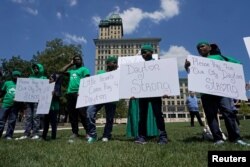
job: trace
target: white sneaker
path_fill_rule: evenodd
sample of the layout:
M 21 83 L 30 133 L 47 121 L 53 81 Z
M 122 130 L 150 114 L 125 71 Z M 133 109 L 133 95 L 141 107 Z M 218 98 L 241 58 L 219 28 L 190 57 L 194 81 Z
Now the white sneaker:
M 28 136 L 21 136 L 20 138 L 16 138 L 16 140 L 23 140 L 28 138 Z
M 223 145 L 225 142 L 223 140 L 219 140 L 215 142 L 214 145 Z
M 234 143 L 237 144 L 244 146 L 250 146 L 250 144 L 245 142 L 242 140 L 238 140 Z
M 41 138 L 37 135 L 34 136 L 30 139 L 34 139 L 35 140 Z
M 7 140 L 13 140 L 11 139 L 13 138 L 9 137 L 4 138 Z
M 103 138 L 102 139 L 103 142 L 108 142 L 109 140 L 109 139 L 105 137 Z

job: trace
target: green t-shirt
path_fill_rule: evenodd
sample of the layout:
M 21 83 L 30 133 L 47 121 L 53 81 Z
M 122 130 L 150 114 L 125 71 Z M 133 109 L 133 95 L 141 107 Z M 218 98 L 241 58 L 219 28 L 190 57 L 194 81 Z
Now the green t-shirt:
M 90 75 L 89 69 L 88 69 L 84 67 L 81 67 L 76 69 L 72 69 L 66 72 L 70 73 L 68 74 L 70 75 L 68 88 L 67 91 L 67 93 L 74 93 L 78 92 L 80 83 L 80 80 L 85 77 L 87 76 L 85 75 Z
M 7 81 L 3 84 L 2 89 L 2 91 L 5 91 L 6 93 L 3 99 L 2 106 L 2 108 L 8 108 L 12 106 L 13 106 L 14 102 L 14 100 L 16 89 L 16 83 L 15 83 L 12 81 Z
M 240 64 L 241 63 L 237 60 L 231 57 L 224 56 L 218 55 L 209 55 L 207 58 L 218 60 L 227 61 L 228 62 Z

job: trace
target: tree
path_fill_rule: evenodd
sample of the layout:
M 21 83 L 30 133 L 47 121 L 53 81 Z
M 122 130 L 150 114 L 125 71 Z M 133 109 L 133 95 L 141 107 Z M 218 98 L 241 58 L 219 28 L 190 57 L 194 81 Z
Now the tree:
M 128 106 L 126 101 L 124 100 L 119 100 L 116 105 L 116 111 L 115 118 L 126 118 L 127 116 L 128 110 Z
M 250 108 L 248 104 L 244 101 L 241 101 L 240 104 L 239 113 L 243 115 L 244 117 L 245 120 L 245 116 L 249 114 L 250 114 Z

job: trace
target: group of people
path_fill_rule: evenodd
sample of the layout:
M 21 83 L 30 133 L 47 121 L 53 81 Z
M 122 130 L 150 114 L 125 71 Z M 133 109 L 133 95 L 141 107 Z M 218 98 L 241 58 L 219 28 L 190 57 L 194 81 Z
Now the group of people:
M 40 117 L 36 112 L 38 103 L 22 103 L 14 101 L 16 84 L 17 78 L 21 76 L 21 72 L 16 70 L 12 71 L 12 79 L 4 83 L 1 90 L 1 95 L 3 98 L 0 114 L 0 137 L 2 136 L 5 124 L 8 120 L 8 125 L 5 137 L 7 139 L 12 139 L 18 112 L 20 109 L 24 109 L 26 113 L 25 122 L 25 134 L 16 140 L 20 140 L 29 138 L 38 140 L 41 136 L 46 141 L 50 122 L 52 127 L 51 139 L 56 139 L 57 125 L 57 115 L 60 106 L 59 99 L 61 95 L 61 91 L 62 75 L 68 75 L 69 81 L 67 91 L 67 108 L 69 115 L 72 131 L 71 139 L 79 137 L 79 129 L 78 124 L 79 116 L 86 133 L 87 142 L 90 143 L 97 141 L 96 122 L 96 116 L 98 111 L 105 106 L 106 118 L 106 122 L 101 140 L 105 142 L 111 140 L 115 111 L 116 113 L 116 102 L 93 105 L 86 107 L 77 109 L 76 105 L 80 81 L 82 78 L 89 77 L 90 73 L 89 69 L 83 66 L 82 56 L 77 54 L 73 57 L 72 61 L 57 72 L 49 75 L 49 83 L 55 82 L 52 101 L 49 113 L 45 115 L 42 135 L 39 135 Z M 168 144 L 168 139 L 162 109 L 162 98 L 169 97 L 166 94 L 162 97 L 137 98 L 131 97 L 129 104 L 127 131 L 127 136 L 135 136 L 135 143 L 142 144 L 146 144 L 147 136 L 159 136 L 158 144 Z M 230 141 L 243 145 L 249 145 L 241 140 L 238 128 L 235 123 L 235 114 L 232 114 L 231 99 L 225 97 L 206 94 L 202 94 L 201 98 L 208 124 L 213 136 L 215 143 L 219 145 L 224 143 L 218 124 L 217 114 L 219 110 L 223 116 L 228 133 L 228 137 Z M 217 51 L 215 55 L 211 45 L 205 42 L 201 42 L 196 46 L 201 56 L 218 60 L 227 61 Z M 187 105 L 192 106 L 190 110 L 191 120 L 191 126 L 195 125 L 192 118 L 196 115 L 201 126 L 204 126 L 198 114 L 198 106 L 194 105 L 197 99 L 191 94 Z M 101 70 L 96 74 L 101 75 L 107 72 L 113 71 L 117 69 L 117 58 L 114 56 L 109 56 L 106 61 L 106 70 Z M 141 55 L 145 61 L 153 61 L 153 49 L 151 45 L 147 44 L 142 46 L 141 51 Z M 40 64 L 34 64 L 32 67 L 32 73 L 30 78 L 34 78 L 45 79 L 43 66 Z M 187 72 L 191 62 L 185 61 L 185 67 Z

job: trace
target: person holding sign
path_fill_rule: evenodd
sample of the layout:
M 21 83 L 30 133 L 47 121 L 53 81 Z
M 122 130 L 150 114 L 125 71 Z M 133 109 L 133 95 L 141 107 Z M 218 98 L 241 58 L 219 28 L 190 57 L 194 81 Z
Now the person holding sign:
M 78 122 L 78 116 L 80 115 L 81 122 L 86 131 L 86 135 L 88 134 L 87 132 L 88 130 L 86 122 L 87 121 L 85 108 L 77 109 L 76 110 L 76 106 L 80 81 L 82 78 L 90 76 L 90 74 L 89 69 L 83 66 L 83 62 L 82 58 L 80 54 L 76 54 L 73 58 L 70 63 L 64 66 L 60 71 L 61 72 L 66 75 L 69 76 L 69 81 L 67 91 L 67 108 L 69 115 L 69 117 L 73 134 L 69 137 L 72 139 L 75 138 L 79 136 L 78 131 L 79 131 Z
M 161 97 L 153 97 L 149 98 L 139 98 L 139 108 L 140 112 L 139 117 L 139 125 L 138 132 L 139 130 L 138 136 L 135 141 L 135 143 L 142 144 L 146 144 L 147 126 L 147 118 L 149 103 L 151 103 L 153 112 L 155 116 L 156 120 L 157 127 L 159 131 L 159 139 L 158 144 L 166 144 L 168 143 L 167 134 L 165 129 L 165 125 L 162 110 L 162 101 Z M 143 58 L 145 61 L 149 61 L 153 60 L 152 55 L 153 53 L 153 49 L 151 45 L 143 45 L 141 49 L 141 54 Z
M 51 135 L 51 139 L 56 139 L 57 125 L 57 115 L 59 112 L 60 99 L 59 99 L 61 95 L 61 76 L 58 74 L 54 73 L 50 75 L 49 79 L 49 83 L 51 83 L 55 82 L 55 85 L 54 90 L 52 93 L 53 95 L 50 108 L 49 114 L 46 114 L 44 117 L 44 124 L 42 136 L 43 139 L 46 140 L 48 131 L 49 129 L 49 122 L 51 125 L 51 130 L 52 128 Z
M 194 127 L 194 117 L 196 116 L 197 119 L 200 125 L 200 126 L 204 126 L 203 122 L 202 121 L 199 113 L 198 100 L 196 96 L 195 97 L 195 92 L 190 91 L 189 94 L 190 94 L 187 99 L 186 102 L 187 107 L 190 113 L 191 121 L 191 127 Z
M 236 116 L 233 111 L 232 104 L 231 106 L 232 99 L 227 97 L 211 95 L 209 94 L 202 94 L 201 97 L 202 104 L 205 112 L 208 124 L 209 127 L 212 133 L 215 144 L 215 145 L 219 145 L 224 144 L 222 133 L 219 127 L 219 123 L 217 118 L 218 110 L 222 114 L 225 122 L 226 128 L 228 133 L 228 137 L 229 141 L 242 145 L 250 146 L 250 144 L 247 143 L 242 140 L 241 139 L 238 127 L 236 124 Z M 219 50 L 215 51 L 214 52 L 214 48 L 217 48 L 212 45 L 212 46 L 207 42 L 201 42 L 197 44 L 197 49 L 199 53 L 202 57 L 224 61 L 228 61 L 231 62 L 236 63 L 239 62 L 235 60 L 221 55 Z M 190 62 L 186 60 L 184 68 L 188 71 L 189 71 Z
M 38 103 L 27 103 L 27 108 L 25 112 L 26 112 L 25 127 L 24 136 L 16 139 L 19 140 L 26 139 L 30 137 L 32 138 L 30 139 L 39 139 L 40 119 L 40 115 L 36 113 L 37 111 L 37 109 Z M 38 63 L 39 64 L 33 64 L 31 69 L 32 71 L 32 73 L 29 78 L 43 79 L 47 79 L 46 75 L 45 77 L 44 74 L 44 69 L 43 65 Z M 32 131 L 32 136 L 31 133 L 31 129 Z
M 8 127 L 5 135 L 5 139 L 10 140 L 12 139 L 16 123 L 17 116 L 21 106 L 19 105 L 23 103 L 18 102 L 14 102 L 15 93 L 16 89 L 16 85 L 17 77 L 19 77 L 21 76 L 21 72 L 16 70 L 12 72 L 12 79 L 8 81 L 5 81 L 0 91 L 0 97 L 4 96 L 3 98 L 2 105 L 0 109 L 0 137 L 2 136 L 4 129 L 6 121 L 8 120 Z
M 106 142 L 111 139 L 111 134 L 113 126 L 115 111 L 116 113 L 116 103 L 114 102 L 109 102 L 111 103 L 107 103 L 89 106 L 87 109 L 88 126 L 89 130 L 89 137 L 87 142 L 90 143 L 92 143 L 96 141 L 97 139 L 96 124 L 95 126 L 96 116 L 97 112 L 104 106 L 105 107 L 106 117 L 106 123 L 105 125 L 103 134 L 102 139 L 103 142 Z M 102 70 L 100 70 L 97 72 L 100 76 L 103 73 L 113 71 L 117 69 L 117 58 L 114 56 L 109 56 L 106 61 L 106 67 L 107 65 L 106 71 Z

